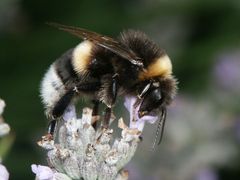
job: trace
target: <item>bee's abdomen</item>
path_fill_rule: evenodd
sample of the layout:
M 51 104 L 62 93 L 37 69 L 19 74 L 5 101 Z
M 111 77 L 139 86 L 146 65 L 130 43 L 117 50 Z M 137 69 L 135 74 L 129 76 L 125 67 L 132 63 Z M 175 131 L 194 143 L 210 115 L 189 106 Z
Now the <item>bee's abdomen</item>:
M 42 99 L 42 101 L 47 109 L 50 108 L 52 108 L 55 104 L 65 92 L 65 87 L 61 79 L 58 75 L 55 69 L 54 65 L 55 64 L 51 65 L 49 69 L 45 75 L 41 83 L 40 91 L 40 95 Z
M 73 49 L 71 49 L 64 54 L 58 59 L 56 61 L 54 64 L 57 75 L 58 75 L 63 83 L 64 84 L 66 85 L 73 82 L 74 81 L 78 79 L 78 76 L 75 70 L 74 69 L 72 62 L 73 54 Z

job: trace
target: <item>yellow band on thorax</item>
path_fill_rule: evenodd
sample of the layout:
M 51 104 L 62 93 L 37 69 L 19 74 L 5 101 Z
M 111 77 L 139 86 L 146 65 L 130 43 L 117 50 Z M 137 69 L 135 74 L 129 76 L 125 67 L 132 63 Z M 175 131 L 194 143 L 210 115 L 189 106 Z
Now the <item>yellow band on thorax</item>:
M 74 69 L 77 73 L 81 74 L 85 72 L 87 67 L 90 62 L 92 46 L 92 43 L 89 41 L 84 41 L 81 43 L 74 49 L 73 54 L 73 65 Z
M 139 77 L 140 80 L 143 80 L 158 76 L 168 76 L 172 74 L 172 64 L 170 58 L 166 55 L 163 56 L 159 58 L 147 67 L 145 71 L 140 72 Z

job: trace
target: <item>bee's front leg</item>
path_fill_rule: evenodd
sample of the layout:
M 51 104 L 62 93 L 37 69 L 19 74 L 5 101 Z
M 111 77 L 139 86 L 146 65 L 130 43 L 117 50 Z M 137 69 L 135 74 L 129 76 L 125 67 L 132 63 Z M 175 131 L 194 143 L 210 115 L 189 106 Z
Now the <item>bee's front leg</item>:
M 47 131 L 49 135 L 50 133 L 53 137 L 57 124 L 57 120 L 51 120 L 48 125 L 48 130 Z

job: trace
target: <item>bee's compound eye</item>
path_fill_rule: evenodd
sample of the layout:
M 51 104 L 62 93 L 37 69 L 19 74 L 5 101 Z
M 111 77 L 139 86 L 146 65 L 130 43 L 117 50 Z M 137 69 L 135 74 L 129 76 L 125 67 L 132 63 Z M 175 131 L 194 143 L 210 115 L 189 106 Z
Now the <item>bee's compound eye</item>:
M 151 89 L 144 97 L 139 109 L 139 117 L 141 117 L 147 114 L 153 110 L 161 106 L 163 100 L 162 97 L 160 88 L 158 88 L 151 91 Z

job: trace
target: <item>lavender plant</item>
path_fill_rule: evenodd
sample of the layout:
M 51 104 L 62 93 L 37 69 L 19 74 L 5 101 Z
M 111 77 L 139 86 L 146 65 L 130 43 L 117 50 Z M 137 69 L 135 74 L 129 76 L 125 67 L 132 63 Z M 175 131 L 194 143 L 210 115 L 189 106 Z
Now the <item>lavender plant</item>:
M 130 125 L 126 125 L 121 117 L 118 121 L 118 126 L 121 130 L 121 137 L 117 139 L 113 139 L 113 129 L 100 127 L 96 130 L 91 126 L 96 117 L 92 117 L 92 110 L 88 108 L 83 108 L 82 117 L 79 119 L 76 114 L 75 107 L 72 105 L 68 107 L 63 117 L 64 121 L 55 132 L 55 139 L 52 135 L 48 134 L 42 137 L 41 141 L 37 142 L 40 146 L 47 150 L 48 166 L 32 165 L 32 170 L 36 175 L 37 180 L 49 179 L 47 180 L 56 179 L 62 179 L 67 180 L 72 179 L 97 180 L 113 180 L 111 179 L 123 180 L 128 179 L 128 172 L 122 168 L 131 160 L 134 155 L 140 141 L 139 135 L 141 135 L 145 122 L 149 122 L 152 123 L 156 121 L 157 117 L 149 116 L 139 119 L 135 122 L 131 122 L 132 116 L 134 116 L 132 109 L 133 103 L 136 99 L 132 97 L 127 97 L 125 103 L 125 105 L 130 112 Z M 112 122 L 115 118 L 112 114 L 111 120 Z

